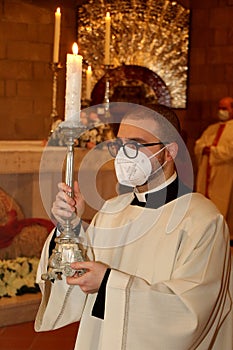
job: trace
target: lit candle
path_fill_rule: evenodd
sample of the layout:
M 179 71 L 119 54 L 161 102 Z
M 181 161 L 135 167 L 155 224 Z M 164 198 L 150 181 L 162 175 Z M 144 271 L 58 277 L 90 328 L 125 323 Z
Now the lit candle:
M 67 54 L 66 69 L 66 87 L 65 110 L 65 120 L 70 120 L 70 119 L 78 121 L 80 120 L 81 100 L 82 73 L 82 61 L 83 57 L 80 55 L 78 55 L 78 47 L 77 43 L 74 43 L 72 49 L 74 54 Z
M 110 63 L 110 44 L 111 26 L 111 19 L 110 14 L 108 11 L 105 18 L 105 27 L 106 31 L 105 32 L 105 62 L 104 60 L 105 65 L 109 65 Z
M 54 38 L 54 44 L 53 57 L 53 61 L 54 63 L 58 63 L 59 61 L 59 51 L 60 35 L 61 17 L 61 15 L 60 8 L 58 7 L 55 13 L 55 21 Z
M 91 66 L 88 66 L 88 67 L 86 71 L 86 99 L 89 100 L 91 99 L 91 85 L 92 75 L 92 71 Z

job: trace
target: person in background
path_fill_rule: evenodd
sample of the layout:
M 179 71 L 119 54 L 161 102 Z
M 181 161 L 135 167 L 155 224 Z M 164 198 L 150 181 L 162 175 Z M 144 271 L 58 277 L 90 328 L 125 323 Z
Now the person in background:
M 47 273 L 49 253 L 54 240 L 64 222 L 64 218 L 72 216 L 72 221 L 75 231 L 80 222 L 83 211 L 83 196 L 77 182 L 74 183 L 74 198 L 70 197 L 71 188 L 64 183 L 58 184 L 59 190 L 51 211 L 58 222 L 59 229 L 52 231 L 44 247 L 38 271 L 38 279 L 42 292 L 42 301 L 36 317 L 35 331 L 46 331 L 62 327 L 70 323 L 80 321 L 75 350 L 161 350 L 183 350 L 232 349 L 232 314 L 229 288 L 230 268 L 230 250 L 228 230 L 225 220 L 210 200 L 192 190 L 182 182 L 179 167 L 176 162 L 182 143 L 179 139 L 179 122 L 174 112 L 166 106 L 157 106 L 154 111 L 141 106 L 137 106 L 123 117 L 116 139 L 108 143 L 109 152 L 115 159 L 115 168 L 118 181 L 122 184 L 133 188 L 132 192 L 123 194 L 106 201 L 102 209 L 96 214 L 86 232 L 82 231 L 80 239 L 86 251 L 86 261 L 70 263 L 75 272 L 83 269 L 85 273 L 80 275 L 76 272 L 72 276 L 52 281 L 41 280 L 41 275 Z
M 224 97 L 219 101 L 218 108 L 218 122 L 211 125 L 204 131 L 200 138 L 196 141 L 194 150 L 196 158 L 197 167 L 196 190 L 212 200 L 213 202 L 224 216 L 228 224 L 232 241 L 233 237 L 233 97 Z

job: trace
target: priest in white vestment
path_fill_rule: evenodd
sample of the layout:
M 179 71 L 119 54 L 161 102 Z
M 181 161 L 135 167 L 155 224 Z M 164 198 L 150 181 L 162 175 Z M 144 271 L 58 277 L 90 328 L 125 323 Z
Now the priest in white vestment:
M 194 150 L 195 152 L 198 170 L 197 173 L 196 190 L 204 195 L 208 198 L 211 199 L 226 219 L 230 231 L 231 239 L 233 239 L 233 98 L 229 97 L 224 97 L 219 101 L 218 110 L 218 116 L 219 122 L 210 125 L 203 133 L 200 138 L 196 141 Z
M 48 238 L 43 250 L 38 271 L 38 276 L 43 298 L 35 322 L 35 331 L 46 331 L 59 328 L 71 323 L 80 321 L 75 350 L 204 350 L 232 350 L 232 307 L 229 287 L 230 271 L 230 252 L 228 228 L 223 217 L 213 203 L 200 194 L 194 193 L 182 181 L 176 161 L 180 143 L 177 137 L 179 125 L 174 112 L 163 106 L 157 106 L 155 112 L 141 106 L 136 106 L 134 110 L 124 117 L 119 130 L 117 139 L 109 144 L 109 151 L 115 159 L 115 166 L 117 177 L 120 183 L 132 187 L 134 192 L 123 194 L 106 202 L 103 207 L 95 216 L 86 232 L 82 231 L 80 241 L 86 250 L 87 261 L 71 263 L 73 270 L 85 269 L 85 273 L 50 281 L 41 280 L 41 276 L 47 272 L 49 256 L 55 235 L 59 235 L 59 230 L 55 229 Z M 59 223 L 58 227 L 63 224 L 63 217 L 70 217 L 75 211 L 77 216 L 72 223 L 76 226 L 83 211 L 83 199 L 78 185 L 75 181 L 73 199 L 66 193 L 72 189 L 63 183 L 59 184 L 59 192 L 51 210 Z

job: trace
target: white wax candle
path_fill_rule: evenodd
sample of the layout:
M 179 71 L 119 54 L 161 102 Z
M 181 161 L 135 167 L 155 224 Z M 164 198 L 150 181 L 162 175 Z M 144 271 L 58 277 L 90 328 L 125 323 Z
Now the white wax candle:
M 61 15 L 60 8 L 58 7 L 55 13 L 55 20 L 54 37 L 54 44 L 53 57 L 53 61 L 54 63 L 58 63 L 59 61 L 59 53 L 60 35 L 61 17 Z
M 89 100 L 91 99 L 91 87 L 92 75 L 92 71 L 91 66 L 88 66 L 87 70 L 86 71 L 86 99 Z
M 105 65 L 109 65 L 110 63 L 110 45 L 111 27 L 111 19 L 110 14 L 108 11 L 105 18 L 105 59 L 104 61 Z
M 66 87 L 65 110 L 65 120 L 70 120 L 70 119 L 78 121 L 80 120 L 81 100 L 82 73 L 82 61 L 83 57 L 80 55 L 78 55 L 78 45 L 74 42 L 72 49 L 74 54 L 67 54 L 66 69 Z

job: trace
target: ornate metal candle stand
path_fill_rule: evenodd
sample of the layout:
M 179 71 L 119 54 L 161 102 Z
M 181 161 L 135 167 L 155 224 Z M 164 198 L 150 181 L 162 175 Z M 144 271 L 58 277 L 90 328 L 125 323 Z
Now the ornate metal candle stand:
M 79 236 L 81 225 L 79 231 L 73 230 L 71 222 L 72 221 L 72 217 L 64 220 L 65 222 L 61 229 L 61 234 L 55 240 L 56 245 L 49 260 L 48 272 L 40 277 L 44 280 L 49 280 L 62 279 L 62 275 L 68 276 L 72 276 L 76 272 L 81 275 L 86 271 L 80 269 L 79 271 L 72 269 L 70 265 L 72 262 L 83 261 L 83 257 L 81 251 L 79 247 Z M 78 122 L 63 121 L 59 126 L 61 132 L 64 136 L 67 147 L 66 167 L 65 172 L 65 183 L 71 187 L 72 191 L 69 195 L 73 197 L 73 189 L 74 167 L 74 141 L 87 129 L 84 125 Z
M 86 108 L 90 107 L 91 103 L 91 100 L 89 100 L 85 98 L 86 99 L 82 99 L 81 102 L 82 109 L 86 109 Z
M 109 77 L 110 79 L 109 73 L 109 69 L 113 66 L 111 65 L 104 65 L 105 73 L 105 91 L 104 102 L 105 116 L 106 122 L 110 116 L 110 84 Z
M 50 135 L 53 133 L 57 126 L 58 122 L 60 122 L 61 121 L 58 115 L 57 108 L 57 92 L 58 76 L 58 72 L 62 69 L 62 65 L 59 63 L 52 63 L 51 62 L 50 67 L 53 73 L 52 95 L 52 111 L 50 115 Z

